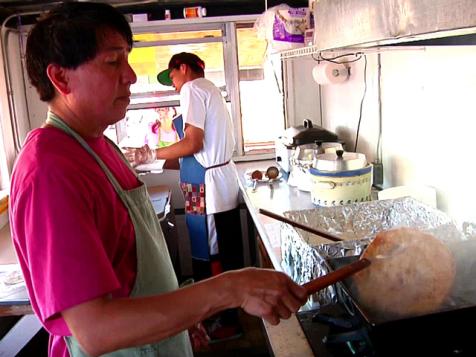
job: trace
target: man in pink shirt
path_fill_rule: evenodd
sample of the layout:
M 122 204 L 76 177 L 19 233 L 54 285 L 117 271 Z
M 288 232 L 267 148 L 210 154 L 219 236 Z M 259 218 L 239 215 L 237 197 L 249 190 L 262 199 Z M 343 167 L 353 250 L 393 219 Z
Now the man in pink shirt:
M 33 310 L 50 334 L 50 356 L 95 356 L 107 353 L 111 356 L 193 356 L 187 329 L 191 332 L 192 341 L 199 345 L 205 338 L 196 327 L 199 322 L 224 309 L 239 307 L 274 324 L 296 311 L 306 300 L 306 291 L 282 273 L 251 268 L 228 272 L 185 288 L 179 289 L 161 230 L 145 188 L 115 145 L 103 135 L 105 129 L 123 118 L 129 103 L 130 87 L 137 79 L 128 62 L 128 56 L 133 43 L 131 30 L 123 16 L 112 7 L 103 3 L 69 2 L 56 7 L 38 21 L 29 34 L 26 51 L 26 64 L 30 80 L 49 107 L 45 125 L 29 134 L 15 164 L 12 176 L 10 218 L 13 242 L 26 282 Z

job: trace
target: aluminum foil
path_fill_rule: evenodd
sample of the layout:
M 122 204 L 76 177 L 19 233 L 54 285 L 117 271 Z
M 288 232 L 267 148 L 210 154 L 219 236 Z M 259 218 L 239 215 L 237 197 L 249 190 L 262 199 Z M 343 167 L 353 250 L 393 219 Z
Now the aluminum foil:
M 476 224 L 465 223 L 462 229 L 458 228 L 452 219 L 444 213 L 421 203 L 409 197 L 395 199 L 374 201 L 335 207 L 321 207 L 313 209 L 296 211 L 290 211 L 283 213 L 287 218 L 305 225 L 332 233 L 342 238 L 343 242 L 334 242 L 283 223 L 281 232 L 282 256 L 282 267 L 295 281 L 301 284 L 315 278 L 328 274 L 331 269 L 325 260 L 332 258 L 360 255 L 374 237 L 377 232 L 399 227 L 411 227 L 427 231 L 449 245 L 458 261 L 463 262 L 459 265 L 457 277 L 462 282 L 454 285 L 459 287 L 460 292 L 456 292 L 451 300 L 451 304 L 461 304 L 462 299 L 466 305 L 476 301 L 476 284 L 465 284 L 463 280 L 476 275 L 476 265 L 468 255 L 471 249 L 467 249 L 469 244 L 474 244 L 476 252 Z M 336 302 L 337 298 L 337 291 L 335 285 L 320 291 L 311 297 L 304 309 L 313 309 L 323 305 Z

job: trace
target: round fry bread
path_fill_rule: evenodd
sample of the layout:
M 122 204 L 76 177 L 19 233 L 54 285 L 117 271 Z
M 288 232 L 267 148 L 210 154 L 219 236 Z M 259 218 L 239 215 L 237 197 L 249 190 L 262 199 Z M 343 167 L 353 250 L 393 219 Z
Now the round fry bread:
M 354 275 L 354 281 L 359 303 L 364 309 L 380 316 L 401 317 L 423 315 L 437 310 L 448 296 L 451 290 L 455 276 L 455 265 L 453 255 L 445 244 L 430 234 L 412 228 L 400 228 L 378 233 L 361 257 L 369 259 L 372 263 L 368 268 Z

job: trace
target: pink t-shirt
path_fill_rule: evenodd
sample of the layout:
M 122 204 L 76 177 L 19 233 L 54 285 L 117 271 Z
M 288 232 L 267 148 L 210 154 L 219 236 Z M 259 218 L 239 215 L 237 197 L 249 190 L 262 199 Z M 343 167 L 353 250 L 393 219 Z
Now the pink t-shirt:
M 57 128 L 50 127 L 33 130 L 28 136 L 14 168 L 11 183 L 11 228 L 14 245 L 25 279 L 33 309 L 47 330 L 53 335 L 50 341 L 50 356 L 69 356 L 62 336 L 72 335 L 60 313 L 66 309 L 106 294 L 119 297 L 128 296 L 134 284 L 136 272 L 136 255 L 134 229 L 127 210 L 103 171 L 90 154 L 85 151 L 76 140 Z M 139 186 L 139 182 L 111 145 L 102 137 L 87 142 L 105 163 L 125 190 Z

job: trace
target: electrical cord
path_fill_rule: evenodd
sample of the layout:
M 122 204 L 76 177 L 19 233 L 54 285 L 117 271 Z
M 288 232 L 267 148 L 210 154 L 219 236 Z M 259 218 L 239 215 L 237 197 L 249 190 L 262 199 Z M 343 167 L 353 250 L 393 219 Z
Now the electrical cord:
M 366 95 L 367 87 L 367 80 L 366 76 L 367 68 L 367 59 L 365 54 L 363 55 L 364 59 L 364 90 L 360 105 L 359 117 L 358 122 L 355 144 L 354 148 L 354 152 L 357 152 L 357 148 L 359 136 L 361 121 L 362 118 L 363 104 Z
M 357 152 L 358 141 L 359 137 L 361 123 L 362 119 L 363 103 L 366 95 L 367 89 L 367 60 L 366 55 L 362 52 L 358 52 L 354 53 L 348 53 L 340 55 L 333 57 L 325 57 L 320 53 L 317 54 L 317 58 L 312 54 L 311 56 L 313 60 L 318 62 L 325 61 L 338 64 L 343 64 L 356 62 L 363 58 L 364 58 L 364 90 L 360 104 L 358 124 L 357 126 L 356 137 L 355 141 L 354 152 Z M 349 56 L 353 56 L 357 57 L 353 60 L 341 61 L 336 61 L 337 59 Z

